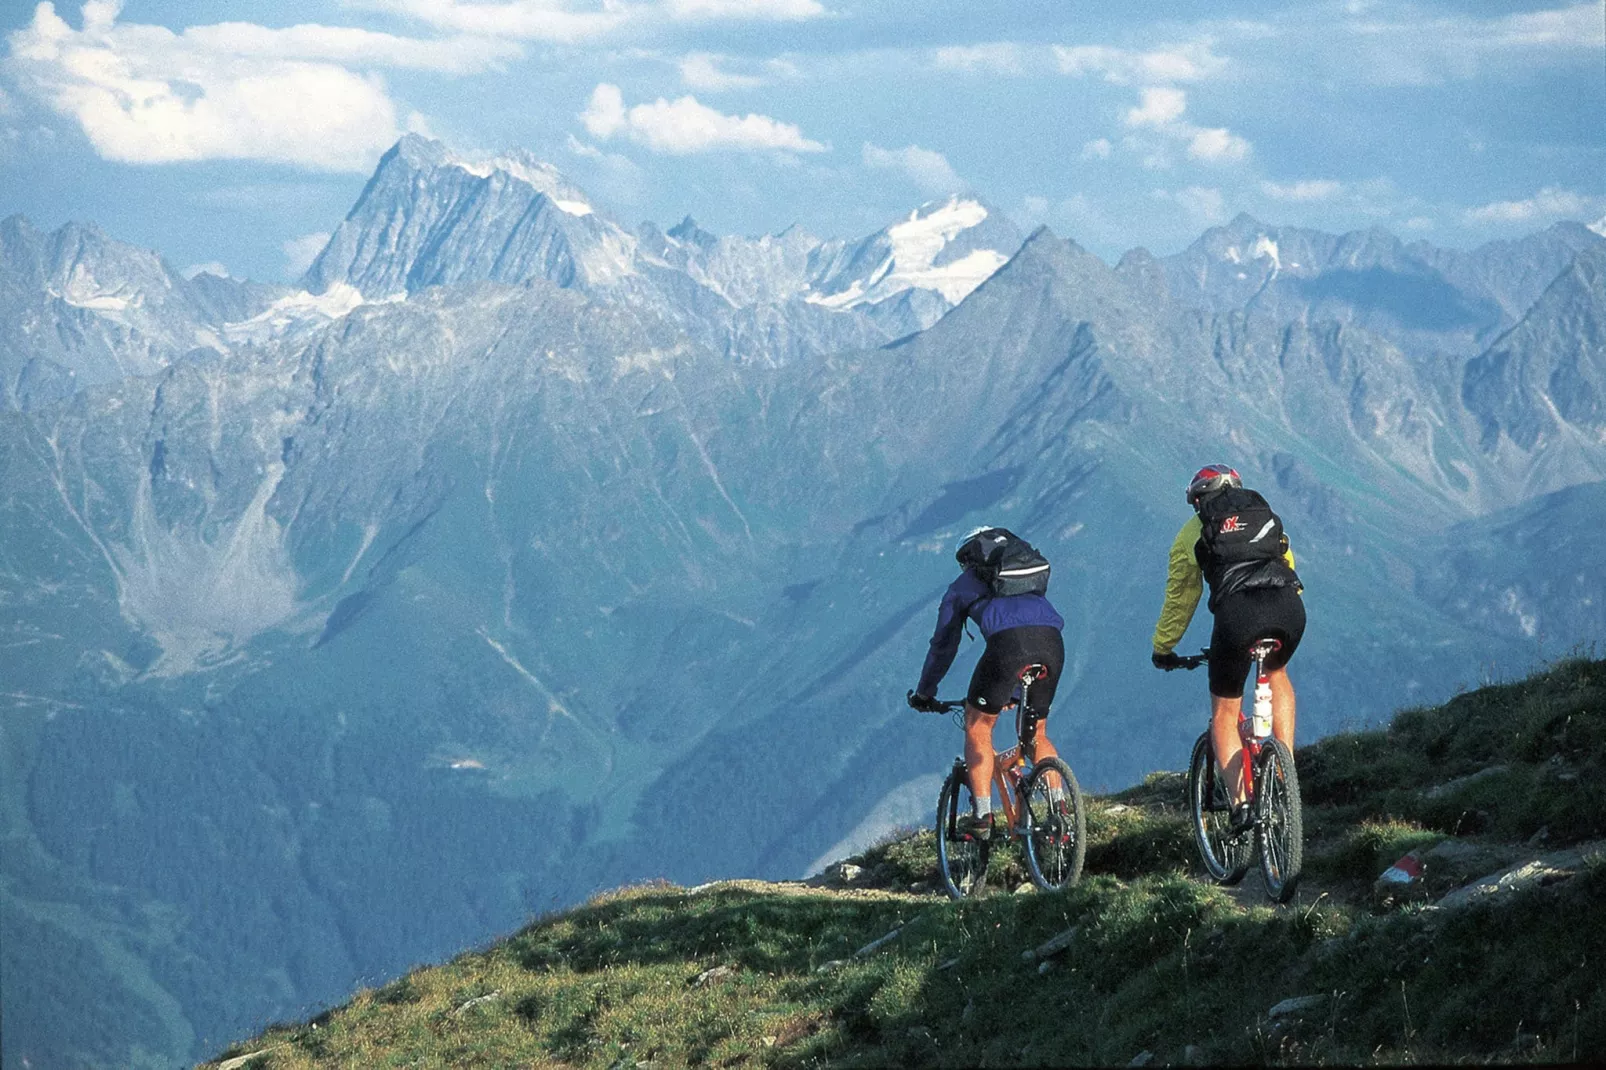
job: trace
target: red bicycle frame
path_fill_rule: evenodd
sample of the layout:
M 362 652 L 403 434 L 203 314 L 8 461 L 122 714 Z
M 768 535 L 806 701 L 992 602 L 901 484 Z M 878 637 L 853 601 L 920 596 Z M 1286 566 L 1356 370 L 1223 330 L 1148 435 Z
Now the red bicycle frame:
M 1245 797 L 1252 800 L 1255 796 L 1254 768 L 1263 746 L 1263 741 L 1271 735 L 1272 728 L 1271 697 L 1268 672 L 1265 668 L 1265 660 L 1282 648 L 1282 642 L 1273 637 L 1255 641 L 1249 650 L 1254 662 L 1256 681 L 1252 716 L 1246 716 L 1240 701 L 1238 727 L 1244 750 L 1242 769 Z

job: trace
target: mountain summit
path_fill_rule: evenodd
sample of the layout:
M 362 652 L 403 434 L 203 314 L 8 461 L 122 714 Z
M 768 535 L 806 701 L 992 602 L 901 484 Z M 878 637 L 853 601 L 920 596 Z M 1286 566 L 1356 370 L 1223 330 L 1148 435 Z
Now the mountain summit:
M 1006 261 L 1020 243 L 1013 226 L 978 200 L 955 198 L 923 206 L 877 233 L 858 240 L 819 240 L 796 228 L 758 238 L 720 238 L 700 229 L 689 218 L 667 232 L 647 223 L 632 233 L 608 217 L 553 167 L 519 151 L 470 161 L 438 143 L 410 134 L 387 152 L 353 208 L 309 269 L 302 284 L 315 295 L 348 285 L 370 300 L 413 294 L 427 287 L 484 281 L 520 286 L 537 277 L 605 299 L 650 309 L 738 359 L 780 364 L 804 352 L 871 344 L 927 327 Z

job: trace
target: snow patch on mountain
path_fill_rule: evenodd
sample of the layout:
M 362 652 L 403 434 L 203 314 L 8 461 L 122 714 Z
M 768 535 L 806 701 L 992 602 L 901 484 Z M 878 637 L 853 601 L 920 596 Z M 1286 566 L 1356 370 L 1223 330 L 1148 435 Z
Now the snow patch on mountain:
M 98 282 L 86 264 L 81 263 L 74 264 L 61 290 L 47 287 L 47 293 L 72 306 L 104 314 L 112 314 L 108 318 L 122 320 L 117 314 L 142 307 L 145 302 L 144 294 L 128 281 L 109 286 Z
M 951 305 L 959 303 L 1008 260 L 1008 252 L 991 248 L 975 248 L 941 262 L 960 235 L 981 225 L 990 215 L 986 207 L 977 200 L 955 196 L 934 207 L 924 206 L 911 212 L 908 218 L 888 227 L 884 232 L 885 256 L 871 272 L 833 293 L 814 293 L 805 298 L 810 302 L 838 310 L 881 301 L 907 289 L 918 288 L 936 291 Z
M 264 311 L 249 319 L 224 325 L 224 335 L 229 341 L 261 343 L 306 330 L 318 328 L 343 317 L 364 304 L 380 304 L 404 301 L 408 295 L 403 291 L 377 300 L 369 300 L 356 287 L 344 282 L 335 282 L 323 293 L 315 294 L 301 289 L 277 300 Z
M 1588 229 L 1602 237 L 1606 237 L 1606 215 L 1603 215 L 1601 219 L 1590 225 Z
M 1264 234 L 1260 234 L 1251 250 L 1251 256 L 1254 260 L 1266 257 L 1272 261 L 1274 275 L 1281 270 L 1282 265 L 1279 254 L 1279 248 L 1277 243 Z

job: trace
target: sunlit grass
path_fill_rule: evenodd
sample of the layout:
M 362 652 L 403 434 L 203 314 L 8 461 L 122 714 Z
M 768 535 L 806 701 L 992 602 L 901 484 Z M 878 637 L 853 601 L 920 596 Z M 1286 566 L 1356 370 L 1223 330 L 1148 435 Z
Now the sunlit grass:
M 1322 1063 L 1594 1060 L 1606 1055 L 1606 863 L 1589 864 L 1578 875 L 1500 906 L 1438 912 L 1413 905 L 1384 908 L 1355 893 L 1405 851 L 1444 839 L 1475 810 L 1479 827 L 1460 834 L 1507 850 L 1546 821 L 1551 843 L 1597 834 L 1606 662 L 1569 662 L 1531 680 L 1471 693 L 1433 710 L 1412 711 L 1388 730 L 1337 737 L 1299 752 L 1311 828 L 1307 869 L 1313 890 L 1287 908 L 1271 908 L 1250 891 L 1233 894 L 1200 880 L 1178 776 L 1161 776 L 1111 798 L 1089 800 L 1087 875 L 1063 894 L 1026 893 L 1017 852 L 999 851 L 987 897 L 959 903 L 909 890 L 935 887 L 933 835 L 921 830 L 887 840 L 861 855 L 858 887 L 839 889 L 729 883 L 692 891 L 658 883 L 621 889 L 532 925 L 500 944 L 365 992 L 312 1022 L 270 1030 L 231 1053 L 263 1051 L 253 1067 L 537 1067 L 1123 1065 L 1145 1050 L 1159 1062 Z M 1075 926 L 1067 949 L 1043 963 L 1022 955 Z M 1272 1019 L 1268 1010 L 1289 996 L 1319 997 L 1305 1013 Z M 863 955 L 857 952 L 897 929 L 898 937 Z

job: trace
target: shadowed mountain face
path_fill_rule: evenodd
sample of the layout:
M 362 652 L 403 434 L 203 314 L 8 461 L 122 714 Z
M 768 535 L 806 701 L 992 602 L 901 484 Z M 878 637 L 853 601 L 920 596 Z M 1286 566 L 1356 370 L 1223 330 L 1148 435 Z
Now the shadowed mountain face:
M 1180 766 L 1203 721 L 1203 680 L 1150 673 L 1146 654 L 1187 475 L 1203 461 L 1229 459 L 1275 503 L 1293 537 L 1312 623 L 1295 668 L 1306 738 L 1448 692 L 1489 661 L 1513 665 L 1591 637 L 1600 615 L 1570 582 L 1606 462 L 1591 385 L 1602 382 L 1600 254 L 1587 243 L 1537 290 L 1526 279 L 1564 244 L 1553 232 L 1510 246 L 1511 278 L 1490 257 L 1404 247 L 1380 234 L 1334 237 L 1282 230 L 1241 220 L 1169 261 L 1131 253 L 1116 269 L 1044 230 L 927 329 L 885 347 L 824 345 L 845 322 L 858 332 L 890 301 L 928 313 L 997 247 L 961 200 L 930 208 L 849 250 L 790 232 L 765 239 L 718 239 L 689 225 L 624 235 L 536 160 L 461 166 L 406 142 L 386 161 L 298 295 L 224 312 L 223 346 L 0 417 L 5 710 L 0 805 L 7 846 L 0 900 L 4 976 L 40 979 L 5 1007 L 5 1056 L 36 1063 L 169 1064 L 511 928 L 528 915 L 627 879 L 797 875 L 902 786 L 947 765 L 959 733 L 904 709 L 960 533 L 986 521 L 1024 532 L 1054 560 L 1053 598 L 1067 620 L 1067 665 L 1050 730 L 1088 786 L 1117 786 L 1153 768 Z M 392 167 L 433 178 L 399 217 L 381 209 Z M 591 241 L 634 243 L 630 275 L 602 281 Z M 746 329 L 781 343 L 759 360 L 726 344 Z M 1563 570 L 1526 535 L 1541 520 L 1570 558 Z M 419 214 L 442 197 L 465 213 L 450 227 Z M 961 688 L 977 646 L 967 645 L 945 692 Z

